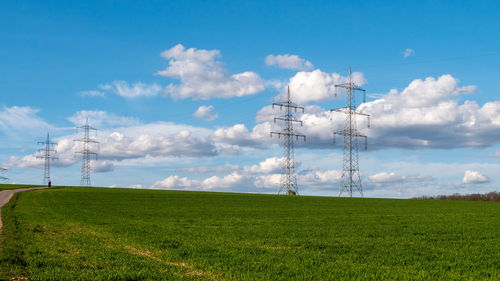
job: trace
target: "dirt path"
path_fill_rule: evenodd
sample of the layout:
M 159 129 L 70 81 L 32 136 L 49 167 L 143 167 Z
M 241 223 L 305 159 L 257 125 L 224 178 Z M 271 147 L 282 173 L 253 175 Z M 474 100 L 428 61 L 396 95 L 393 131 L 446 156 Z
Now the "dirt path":
M 0 191 L 0 232 L 2 227 L 1 212 L 1 208 L 7 203 L 8 203 L 11 198 L 15 193 L 24 191 L 42 189 L 47 188 L 46 185 L 45 187 L 41 187 L 25 188 L 18 189 L 6 190 Z

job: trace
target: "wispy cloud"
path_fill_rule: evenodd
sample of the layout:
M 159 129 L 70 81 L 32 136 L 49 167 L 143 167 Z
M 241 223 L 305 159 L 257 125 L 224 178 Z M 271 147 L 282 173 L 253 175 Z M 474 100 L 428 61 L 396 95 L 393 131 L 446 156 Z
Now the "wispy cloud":
M 152 84 L 148 84 L 140 82 L 135 83 L 130 85 L 125 81 L 113 81 L 113 82 L 105 84 L 98 86 L 103 90 L 110 91 L 116 94 L 125 98 L 131 99 L 141 97 L 152 97 L 157 96 L 161 92 L 162 88 L 160 85 L 154 83 Z
M 415 52 L 414 50 L 410 48 L 406 48 L 404 52 L 404 56 L 405 58 L 413 55 Z
M 104 97 L 105 95 L 105 93 L 101 91 L 91 90 L 89 91 L 83 91 L 79 92 L 80 97 L 81 96 L 98 97 Z

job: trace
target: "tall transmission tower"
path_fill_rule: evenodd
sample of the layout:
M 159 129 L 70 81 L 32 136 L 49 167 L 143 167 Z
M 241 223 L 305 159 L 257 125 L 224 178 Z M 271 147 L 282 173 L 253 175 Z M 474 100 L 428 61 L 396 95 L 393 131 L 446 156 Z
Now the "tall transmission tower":
M 91 150 L 93 144 L 99 144 L 98 141 L 90 137 L 90 131 L 94 131 L 97 136 L 97 129 L 90 126 L 87 117 L 86 124 L 82 126 L 77 127 L 77 130 L 82 129 L 84 133 L 82 138 L 73 140 L 82 143 L 82 148 L 80 151 L 76 151 L 77 154 L 82 154 L 81 180 L 80 185 L 85 186 L 90 186 L 91 184 L 90 174 L 91 170 L 90 162 L 91 158 L 95 158 L 97 161 L 97 152 Z
M 284 127 L 282 131 L 270 133 L 271 137 L 276 134 L 279 138 L 283 137 L 283 148 L 282 165 L 281 178 L 279 186 L 278 194 L 282 194 L 282 192 L 288 195 L 298 195 L 299 193 L 295 171 L 294 150 L 294 138 L 298 139 L 302 137 L 305 143 L 306 139 L 306 136 L 301 134 L 294 133 L 293 122 L 298 122 L 302 127 L 302 121 L 295 119 L 293 114 L 299 110 L 304 111 L 304 107 L 296 106 L 291 100 L 289 86 L 287 92 L 287 101 L 272 104 L 272 108 L 279 106 L 280 110 L 284 110 L 285 112 L 284 116 L 274 118 L 274 122 L 281 121 L 284 123 Z
M 358 138 L 364 138 L 365 142 L 365 151 L 367 148 L 367 136 L 362 134 L 357 130 L 356 121 L 358 115 L 364 116 L 368 118 L 368 127 L 370 127 L 370 115 L 357 111 L 357 107 L 355 101 L 355 91 L 361 91 L 363 94 L 363 101 L 365 103 L 366 91 L 352 81 L 352 75 L 350 67 L 348 81 L 345 83 L 335 85 L 336 89 L 340 88 L 345 89 L 347 102 L 346 107 L 330 110 L 336 112 L 341 112 L 345 114 L 345 122 L 344 129 L 333 133 L 335 142 L 335 135 L 339 135 L 344 136 L 343 167 L 342 172 L 342 177 L 339 195 L 340 197 L 344 191 L 348 191 L 350 197 L 352 197 L 353 189 L 358 190 L 363 198 L 363 193 L 359 169 L 358 144 Z
M 51 161 L 53 160 L 57 160 L 58 158 L 53 156 L 52 154 L 57 152 L 53 148 L 53 146 L 57 144 L 52 142 L 51 143 L 49 133 L 47 133 L 47 137 L 45 141 L 39 141 L 38 144 L 44 146 L 44 148 L 40 148 L 38 152 L 43 152 L 43 154 L 35 157 L 38 159 L 43 159 L 44 161 L 44 171 L 43 184 L 47 184 L 51 181 L 50 176 L 50 171 Z
M 2 173 L 2 174 L 6 172 L 7 170 L 6 168 L 0 167 L 0 173 Z M 6 181 L 9 179 L 6 177 L 0 176 L 0 181 Z

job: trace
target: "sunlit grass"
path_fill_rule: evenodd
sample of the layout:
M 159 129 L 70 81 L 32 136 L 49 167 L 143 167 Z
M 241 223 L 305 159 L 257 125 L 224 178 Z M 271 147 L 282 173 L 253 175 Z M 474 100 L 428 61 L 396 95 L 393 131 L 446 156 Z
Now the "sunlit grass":
M 474 202 L 311 197 L 297 197 L 266 195 L 144 190 L 91 188 L 63 188 L 51 190 L 32 191 L 18 195 L 2 211 L 4 226 L 0 258 L 0 276 L 5 279 L 22 276 L 35 280 L 293 280 L 340 280 L 344 279 L 373 280 L 500 280 L 500 204 L 493 202 Z

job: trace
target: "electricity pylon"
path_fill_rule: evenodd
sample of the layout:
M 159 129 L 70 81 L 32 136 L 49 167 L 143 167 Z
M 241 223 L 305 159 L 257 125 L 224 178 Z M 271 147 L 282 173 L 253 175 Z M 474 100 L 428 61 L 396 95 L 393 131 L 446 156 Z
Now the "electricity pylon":
M 368 118 L 368 127 L 370 127 L 369 119 L 370 115 L 356 110 L 355 95 L 355 91 L 359 91 L 363 92 L 363 102 L 365 102 L 366 91 L 353 82 L 352 79 L 351 69 L 349 67 L 349 74 L 348 81 L 345 83 L 335 85 L 335 88 L 342 88 L 346 90 L 347 105 L 345 107 L 337 109 L 332 109 L 331 111 L 341 112 L 345 113 L 345 122 L 344 129 L 333 133 L 335 142 L 335 135 L 339 135 L 344 136 L 343 166 L 342 173 L 342 177 L 339 195 L 340 197 L 344 191 L 348 191 L 350 197 L 352 197 L 353 189 L 357 189 L 363 198 L 363 193 L 359 169 L 358 142 L 358 138 L 365 138 L 365 151 L 367 148 L 367 136 L 362 134 L 357 130 L 356 121 L 358 115 L 365 116 Z
M 48 184 L 49 181 L 51 181 L 50 176 L 50 172 L 51 160 L 57 160 L 58 158 L 53 156 L 52 153 L 56 153 L 56 150 L 53 149 L 53 146 L 57 144 L 52 142 L 51 143 L 49 133 L 47 133 L 47 137 L 45 141 L 39 141 L 38 144 L 44 146 L 44 148 L 39 149 L 39 152 L 43 152 L 43 154 L 35 157 L 38 159 L 43 159 L 44 161 L 44 171 L 43 184 Z
M 274 123 L 278 120 L 284 122 L 284 127 L 282 131 L 278 132 L 270 132 L 271 137 L 275 134 L 279 138 L 283 137 L 283 148 L 282 165 L 281 178 L 279 186 L 278 194 L 282 194 L 283 191 L 288 195 L 298 195 L 299 193 L 295 171 L 294 150 L 294 136 L 297 140 L 302 137 L 305 143 L 306 139 L 306 136 L 301 134 L 294 133 L 293 122 L 300 123 L 302 127 L 302 121 L 295 119 L 293 114 L 299 110 L 304 111 L 304 107 L 298 106 L 291 101 L 290 92 L 288 86 L 287 95 L 287 101 L 272 104 L 272 108 L 279 106 L 281 110 L 285 109 L 285 113 L 283 116 L 274 118 Z
M 0 167 L 0 173 L 3 173 L 7 171 L 7 169 L 2 167 Z M 0 177 L 0 181 L 7 181 L 8 179 L 8 178 L 1 176 Z
M 77 129 L 83 129 L 84 134 L 82 138 L 73 140 L 82 143 L 82 150 L 74 152 L 82 155 L 81 179 L 80 185 L 85 186 L 90 186 L 91 184 L 90 174 L 91 170 L 90 163 L 91 158 L 95 158 L 97 161 L 97 152 L 91 150 L 92 144 L 98 144 L 98 141 L 90 137 L 90 132 L 91 130 L 95 131 L 96 136 L 97 134 L 97 129 L 89 126 L 88 117 L 86 120 L 86 124 L 82 126 L 77 127 Z

